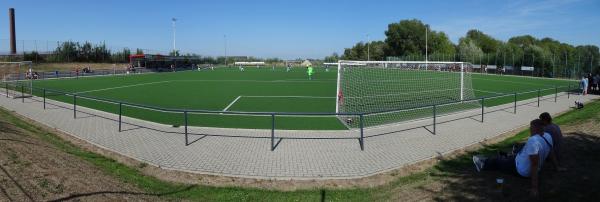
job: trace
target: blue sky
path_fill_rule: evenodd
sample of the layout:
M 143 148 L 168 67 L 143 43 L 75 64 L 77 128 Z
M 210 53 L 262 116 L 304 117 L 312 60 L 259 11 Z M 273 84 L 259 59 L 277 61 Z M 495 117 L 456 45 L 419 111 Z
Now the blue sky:
M 66 40 L 98 42 L 103 41 L 113 46 L 162 50 L 171 50 L 171 18 L 177 18 L 177 48 L 184 52 L 192 52 L 204 55 L 216 56 L 224 54 L 224 34 L 228 37 L 228 55 L 250 55 L 259 57 L 302 58 L 320 58 L 335 52 L 342 53 L 344 47 L 350 47 L 357 42 L 367 40 L 367 34 L 374 40 L 382 40 L 388 23 L 414 18 L 422 20 L 436 30 L 446 32 L 454 43 L 470 29 L 478 29 L 504 41 L 515 35 L 530 34 L 537 37 L 551 37 L 561 41 L 577 45 L 589 44 L 600 45 L 600 0 L 564 0 L 530 1 L 484 0 L 449 1 L 423 0 L 418 1 L 382 0 L 349 0 L 345 1 L 337 0 L 323 1 L 303 0 L 288 1 L 266 0 L 238 1 L 222 0 L 218 1 L 146 0 L 1 0 L 0 5 L 0 39 L 8 39 L 8 7 L 15 7 L 17 16 L 17 32 L 19 40 Z

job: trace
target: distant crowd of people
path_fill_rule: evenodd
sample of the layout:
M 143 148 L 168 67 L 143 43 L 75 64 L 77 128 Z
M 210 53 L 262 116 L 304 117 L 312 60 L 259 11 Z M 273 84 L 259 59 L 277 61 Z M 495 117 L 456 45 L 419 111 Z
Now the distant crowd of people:
M 600 85 L 599 87 L 600 81 L 600 74 L 597 74 L 594 76 L 593 77 L 591 73 L 582 77 L 582 78 L 580 82 L 580 86 L 583 95 L 586 95 L 590 93 L 599 93 L 600 91 Z
M 38 72 L 33 71 L 30 67 L 30 70 L 29 68 L 25 75 L 25 79 L 39 79 L 39 75 Z

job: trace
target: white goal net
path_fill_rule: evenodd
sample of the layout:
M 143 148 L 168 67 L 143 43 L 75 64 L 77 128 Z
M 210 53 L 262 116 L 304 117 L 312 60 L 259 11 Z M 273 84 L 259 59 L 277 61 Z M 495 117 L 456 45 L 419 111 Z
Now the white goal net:
M 338 66 L 336 112 L 341 113 L 366 113 L 365 118 L 366 126 L 378 125 L 431 117 L 433 105 L 438 105 L 435 113 L 444 114 L 460 111 L 480 106 L 478 102 L 466 101 L 475 98 L 471 80 L 472 65 L 468 63 L 456 62 L 393 61 L 392 61 L 339 61 Z M 347 120 L 344 116 L 340 116 L 348 124 L 355 121 Z
M 23 91 L 22 93 L 32 94 L 32 80 L 36 78 L 37 73 L 34 72 L 32 68 L 33 68 L 31 61 L 20 61 L 18 62 L 0 62 L 0 75 L 2 76 L 0 89 L 2 89 L 0 95 L 16 97 L 16 91 Z M 18 86 L 23 86 L 23 88 L 19 88 Z

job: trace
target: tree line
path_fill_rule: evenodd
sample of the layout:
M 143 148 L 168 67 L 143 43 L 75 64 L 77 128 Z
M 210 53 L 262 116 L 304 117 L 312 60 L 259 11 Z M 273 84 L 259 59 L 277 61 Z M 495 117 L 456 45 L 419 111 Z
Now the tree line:
M 536 68 L 535 73 L 540 76 L 555 77 L 570 77 L 592 72 L 599 72 L 600 50 L 596 45 L 584 45 L 574 46 L 548 37 L 539 39 L 530 35 L 516 36 L 511 38 L 507 41 L 498 40 L 489 35 L 477 30 L 469 30 L 465 36 L 460 38 L 458 44 L 452 43 L 444 32 L 432 30 L 428 25 L 417 19 L 411 19 L 389 24 L 385 34 L 386 38 L 382 41 L 359 42 L 350 48 L 346 48 L 341 56 L 335 53 L 330 56 L 325 57 L 325 61 L 335 61 L 339 59 L 350 60 L 402 60 L 423 61 L 427 59 L 431 61 L 456 61 L 469 62 L 473 64 L 478 64 L 519 67 L 524 66 L 532 66 Z
M 133 54 L 144 54 L 144 49 L 136 49 L 133 51 L 128 48 L 124 48 L 117 51 L 112 51 L 107 48 L 106 44 L 102 43 L 98 44 L 93 44 L 89 42 L 80 43 L 78 42 L 67 41 L 65 42 L 60 42 L 54 50 L 48 53 L 41 53 L 36 51 L 24 52 L 22 58 L 18 57 L 25 61 L 32 61 L 36 63 L 51 62 L 75 62 L 98 63 L 129 63 L 129 56 Z M 186 59 L 189 63 L 198 64 L 232 64 L 237 61 L 246 61 L 250 62 L 257 61 L 264 61 L 268 63 L 279 63 L 284 61 L 278 58 L 268 58 L 244 57 L 228 57 L 220 56 L 216 57 L 199 55 L 190 53 L 182 54 L 178 50 L 167 53 L 170 56 L 180 56 Z
M 49 62 L 80 62 L 103 63 L 124 63 L 129 62 L 129 56 L 132 54 L 144 54 L 143 49 L 136 49 L 134 53 L 128 47 L 118 51 L 112 51 L 107 48 L 106 44 L 103 43 L 99 44 L 93 44 L 89 42 L 80 43 L 78 42 L 67 41 L 65 42 L 61 42 L 55 49 L 55 50 L 49 53 L 41 53 L 36 51 L 24 52 L 22 60 L 31 61 L 38 63 Z

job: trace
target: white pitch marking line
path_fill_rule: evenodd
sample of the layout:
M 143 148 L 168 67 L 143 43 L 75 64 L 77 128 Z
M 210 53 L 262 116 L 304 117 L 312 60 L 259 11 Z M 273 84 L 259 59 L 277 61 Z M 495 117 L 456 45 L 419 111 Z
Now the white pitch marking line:
M 505 94 L 503 93 L 491 91 L 482 90 L 474 89 L 476 91 L 488 93 L 501 94 Z
M 333 99 L 336 97 L 331 97 L 313 96 L 244 96 L 242 97 L 253 98 L 306 98 L 313 99 L 311 98 L 318 99 Z
M 157 82 L 152 82 L 137 84 L 121 86 L 108 88 L 99 89 L 86 91 L 77 92 L 78 94 L 85 93 L 95 92 L 102 91 L 117 89 L 124 88 L 133 87 L 138 86 L 149 85 L 161 83 L 173 82 L 171 81 L 159 81 Z
M 226 111 L 235 103 L 243 96 L 239 96 L 231 102 L 227 107 L 222 110 L 222 111 Z

